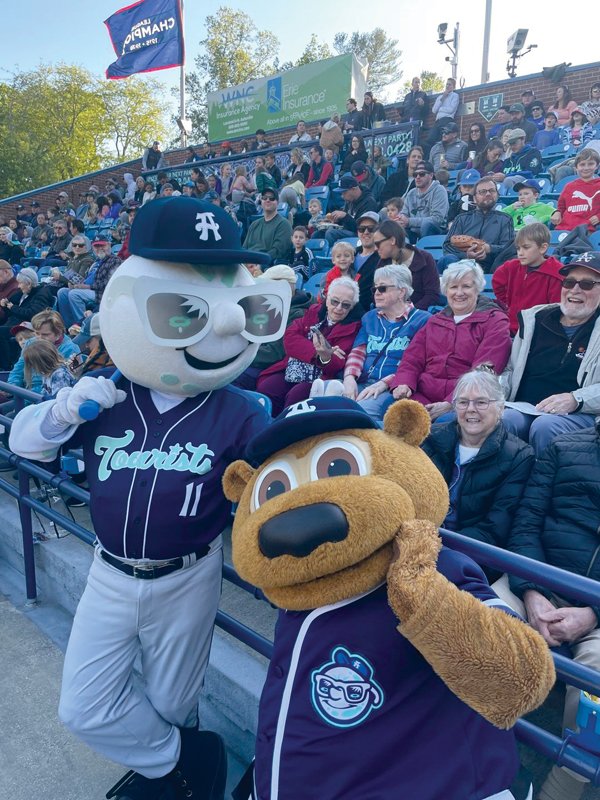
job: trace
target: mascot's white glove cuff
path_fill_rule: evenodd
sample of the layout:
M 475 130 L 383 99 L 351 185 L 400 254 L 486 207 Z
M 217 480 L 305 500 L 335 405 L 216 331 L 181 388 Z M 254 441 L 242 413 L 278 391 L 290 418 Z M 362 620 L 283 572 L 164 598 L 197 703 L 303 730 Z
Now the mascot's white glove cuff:
M 117 388 L 113 381 L 104 377 L 93 378 L 89 377 L 82 377 L 74 387 L 61 389 L 57 394 L 51 413 L 51 417 L 56 426 L 64 429 L 74 425 L 79 425 L 85 421 L 79 414 L 79 407 L 86 401 L 91 400 L 96 402 L 102 410 L 110 408 L 126 399 L 126 392 Z

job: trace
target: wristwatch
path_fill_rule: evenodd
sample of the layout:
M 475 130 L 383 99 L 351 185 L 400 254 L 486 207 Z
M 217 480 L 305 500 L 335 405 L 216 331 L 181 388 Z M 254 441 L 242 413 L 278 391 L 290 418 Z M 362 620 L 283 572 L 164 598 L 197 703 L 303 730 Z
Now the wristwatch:
M 577 406 L 572 413 L 580 412 L 584 404 L 584 400 L 577 391 L 571 393 L 577 403 Z

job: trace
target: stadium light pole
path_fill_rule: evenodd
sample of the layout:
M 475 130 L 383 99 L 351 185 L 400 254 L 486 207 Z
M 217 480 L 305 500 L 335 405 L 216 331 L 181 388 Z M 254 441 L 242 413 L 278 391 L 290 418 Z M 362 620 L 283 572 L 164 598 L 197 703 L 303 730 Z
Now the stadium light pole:
M 486 4 L 484 30 L 482 60 L 481 83 L 484 84 L 488 82 L 489 78 L 488 64 L 489 58 L 489 49 L 491 28 L 492 6 L 492 0 L 486 0 Z
M 186 148 L 187 142 L 187 132 L 185 127 L 186 115 L 185 86 L 185 32 L 184 9 L 184 0 L 180 0 L 182 28 L 182 36 L 184 47 L 184 58 L 180 67 L 180 108 L 181 130 L 180 136 L 181 140 L 181 146 Z

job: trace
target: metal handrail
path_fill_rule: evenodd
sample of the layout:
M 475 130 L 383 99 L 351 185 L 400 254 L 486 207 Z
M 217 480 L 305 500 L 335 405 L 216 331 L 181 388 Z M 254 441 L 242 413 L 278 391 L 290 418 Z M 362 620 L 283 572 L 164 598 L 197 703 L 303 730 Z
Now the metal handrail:
M 37 600 L 33 538 L 32 511 L 56 523 L 88 545 L 95 544 L 95 534 L 80 524 L 31 497 L 29 484 L 31 476 L 53 487 L 63 493 L 89 503 L 90 493 L 78 486 L 62 473 L 54 474 L 0 446 L 0 456 L 13 464 L 18 472 L 18 488 L 0 477 L 0 490 L 18 500 L 23 542 L 23 553 L 27 598 L 30 605 Z M 600 586 L 597 582 L 469 538 L 445 529 L 439 529 L 444 543 L 487 566 L 515 574 L 582 602 L 600 606 Z M 568 739 L 562 739 L 522 718 L 515 724 L 515 734 L 524 743 L 563 766 L 571 768 L 589 780 L 596 786 L 600 785 L 600 757 L 581 748 Z M 600 673 L 554 652 L 553 656 L 558 678 L 572 685 L 600 696 Z M 268 659 L 272 658 L 273 642 L 219 609 L 215 618 L 217 626 Z M 222 577 L 260 600 L 268 601 L 262 591 L 240 577 L 231 565 L 225 563 Z M 40 395 L 0 381 L 0 388 L 13 393 L 21 405 L 26 400 L 40 402 Z M 7 418 L 8 426 L 13 421 Z

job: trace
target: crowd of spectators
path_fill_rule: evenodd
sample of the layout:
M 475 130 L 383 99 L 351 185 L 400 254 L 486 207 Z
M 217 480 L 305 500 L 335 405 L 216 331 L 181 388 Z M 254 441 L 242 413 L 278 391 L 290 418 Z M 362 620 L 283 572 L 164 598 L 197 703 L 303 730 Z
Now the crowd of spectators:
M 140 205 L 178 194 L 195 196 L 225 208 L 238 221 L 245 248 L 267 252 L 273 264 L 267 269 L 246 265 L 257 280 L 285 280 L 294 292 L 286 330 L 281 341 L 264 346 L 236 384 L 269 397 L 274 416 L 286 405 L 320 394 L 342 394 L 358 401 L 380 426 L 388 406 L 404 397 L 423 403 L 434 425 L 423 447 L 449 484 L 450 504 L 444 525 L 463 534 L 591 577 L 598 577 L 600 503 L 593 482 L 600 473 L 600 263 L 600 240 L 589 241 L 600 229 L 600 82 L 590 87 L 589 98 L 577 105 L 564 85 L 548 110 L 527 89 L 519 102 L 503 107 L 490 127 L 473 122 L 462 137 L 456 120 L 460 99 L 452 78 L 433 105 L 434 125 L 406 157 L 392 166 L 381 149 L 368 152 L 361 132 L 386 123 L 384 106 L 368 91 L 361 107 L 350 97 L 346 115 L 321 121 L 316 139 L 299 119 L 286 165 L 278 161 L 262 129 L 253 142 L 241 142 L 242 151 L 255 152 L 251 169 L 228 161 L 211 169 L 209 147 L 188 149 L 189 178 L 181 185 L 164 170 L 164 156 L 157 141 L 144 152 L 143 172 L 159 171 L 150 180 L 130 173 L 87 190 L 76 208 L 63 191 L 45 213 L 34 200 L 29 212 L 20 204 L 15 220 L 0 220 L 0 369 L 9 371 L 8 382 L 50 396 L 81 374 L 81 351 L 88 351 L 88 369 L 110 365 L 94 316 L 108 281 L 128 254 L 129 231 Z M 599 610 L 575 605 L 530 583 L 489 573 L 499 592 L 539 630 L 550 646 L 569 645 L 575 659 L 600 668 Z M 553 198 L 543 150 L 561 142 L 570 148 L 565 183 Z M 563 770 L 553 769 L 539 797 L 579 798 L 583 785 Z M 425 124 L 431 102 L 415 77 L 404 103 L 404 119 Z M 583 237 L 584 247 L 553 254 L 552 229 Z M 574 700 L 568 691 L 563 724 L 574 726 Z M 433 254 L 421 240 L 438 236 L 438 251 Z M 224 141 L 220 155 L 232 155 L 234 146 Z M 314 256 L 320 247 L 325 267 Z

